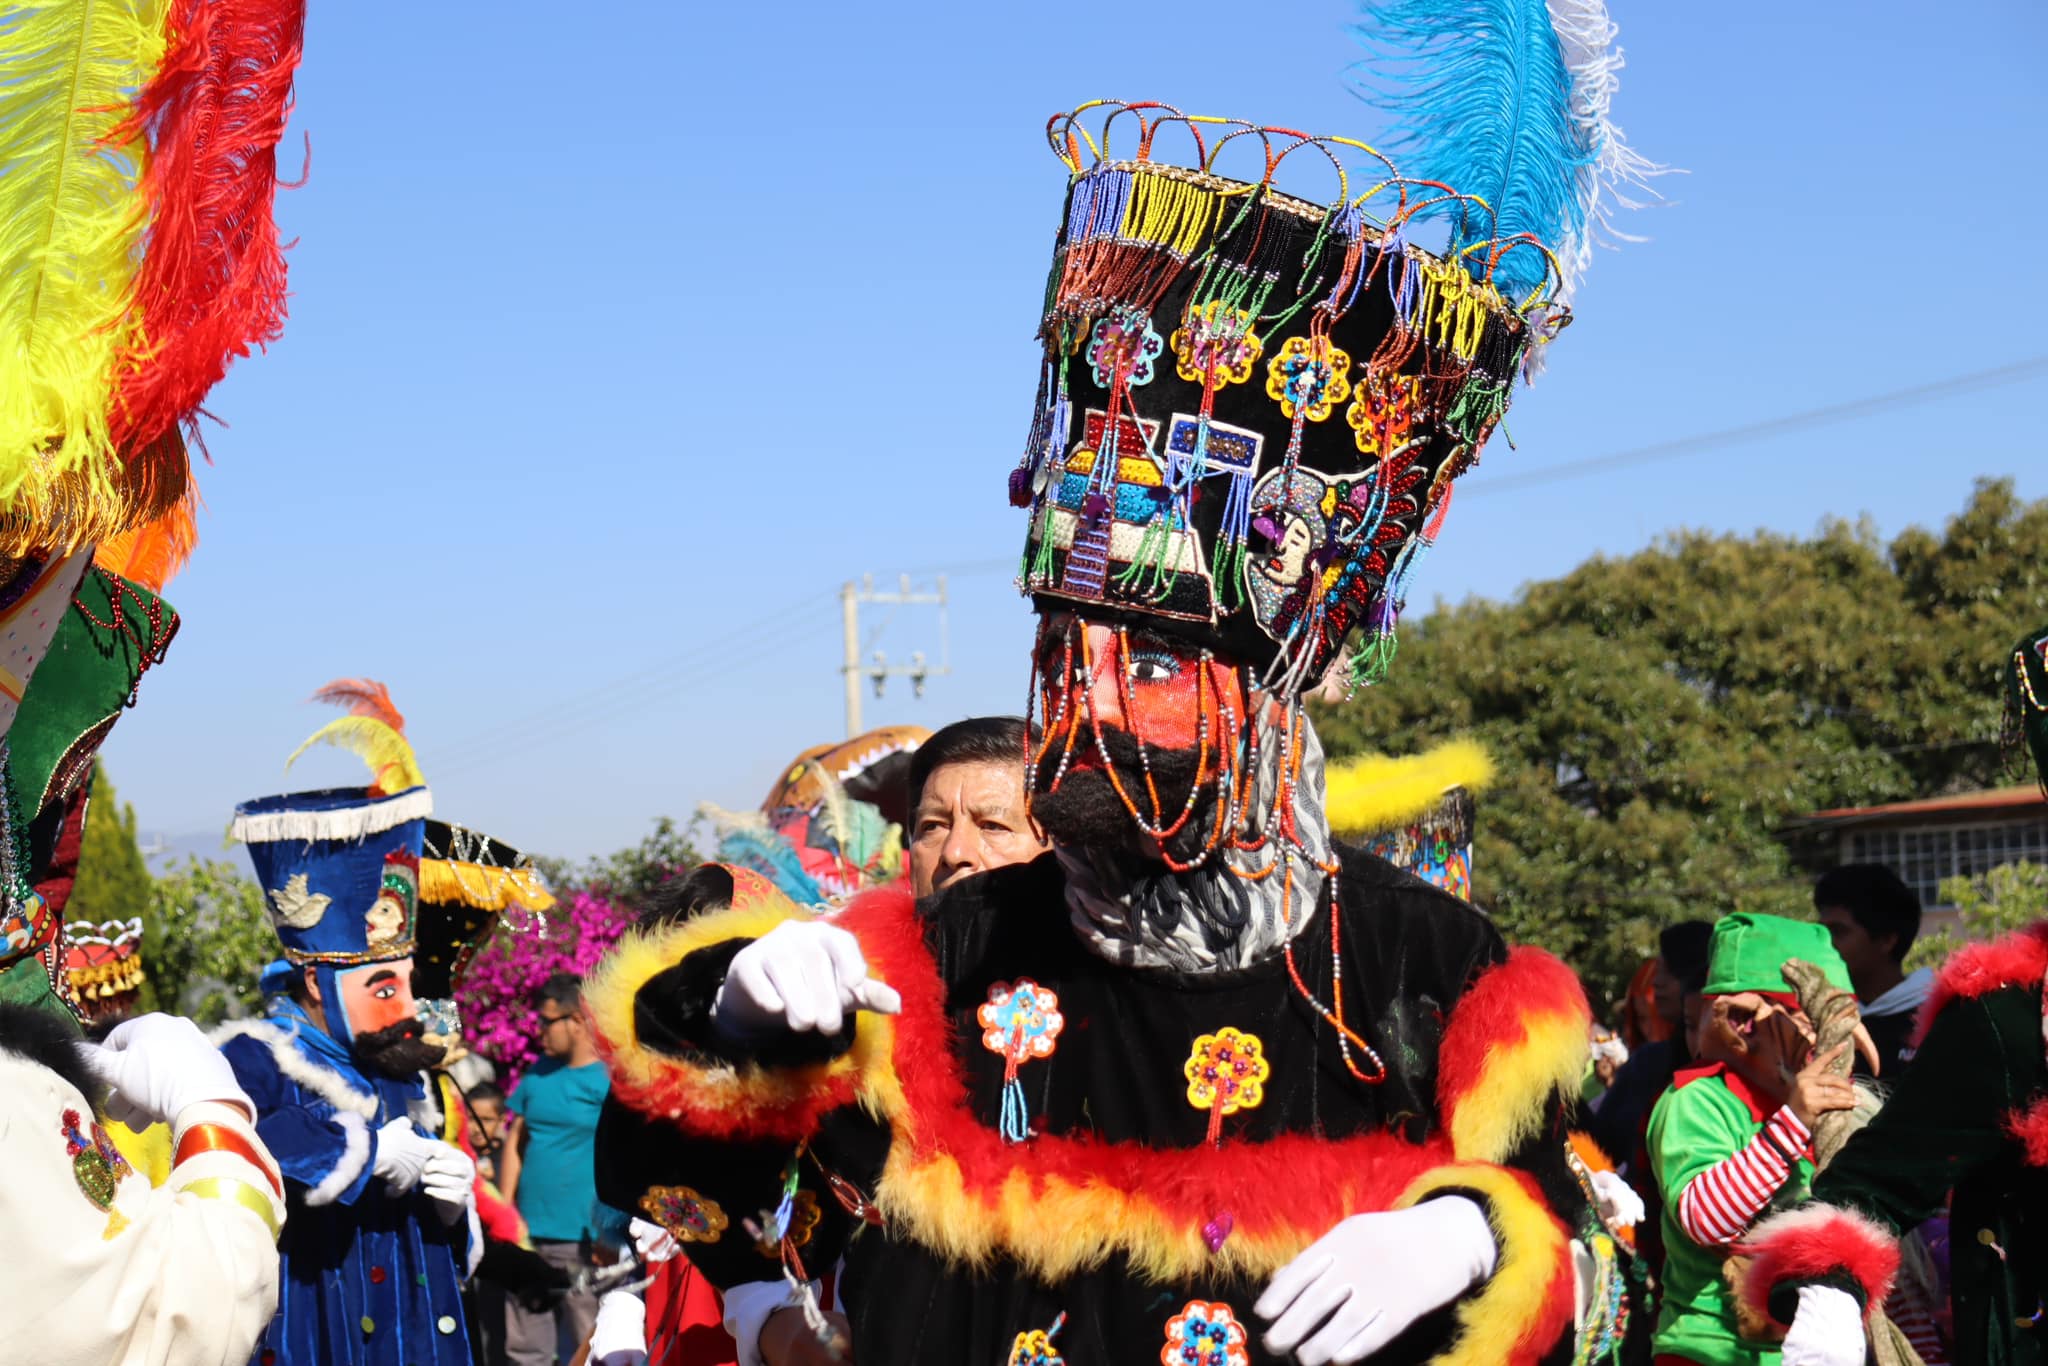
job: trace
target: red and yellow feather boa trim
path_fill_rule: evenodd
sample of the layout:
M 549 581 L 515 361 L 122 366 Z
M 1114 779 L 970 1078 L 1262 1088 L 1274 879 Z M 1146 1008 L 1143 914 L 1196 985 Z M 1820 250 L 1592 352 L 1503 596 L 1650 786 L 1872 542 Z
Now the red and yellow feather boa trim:
M 1556 1097 L 1571 1095 L 1579 1085 L 1589 1053 L 1591 1011 L 1576 975 L 1554 956 L 1537 948 L 1522 947 L 1511 950 L 1506 960 L 1484 971 L 1453 1007 L 1438 1054 L 1438 1105 L 1458 1158 L 1465 1161 L 1502 1162 L 1540 1131 Z
M 1404 1209 L 1440 1193 L 1477 1195 L 1499 1247 L 1495 1271 L 1482 1288 L 1457 1309 L 1459 1332 L 1451 1350 L 1433 1359 L 1433 1366 L 1533 1366 L 1571 1326 L 1574 1308 L 1569 1232 L 1547 1206 L 1534 1179 L 1523 1172 L 1482 1163 L 1462 1162 L 1432 1170 L 1405 1190 L 1394 1206 Z

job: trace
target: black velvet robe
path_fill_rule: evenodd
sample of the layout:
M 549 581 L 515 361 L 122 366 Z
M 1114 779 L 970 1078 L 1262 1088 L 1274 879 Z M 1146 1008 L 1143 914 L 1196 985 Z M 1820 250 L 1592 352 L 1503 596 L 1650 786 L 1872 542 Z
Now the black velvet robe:
M 1066 1023 L 1053 1055 L 1020 1068 L 1034 1139 L 995 1150 L 1039 1179 L 1046 1136 L 1089 1140 L 1079 1165 L 1110 1203 L 1126 1182 L 1217 1232 L 1255 1227 L 1262 1212 L 1327 1199 L 1333 1142 L 1379 1135 L 1381 1196 L 1362 1195 L 1353 1211 L 1385 1207 L 1412 1174 L 1450 1159 L 1438 1062 L 1449 1019 L 1476 980 L 1508 959 L 1498 932 L 1473 908 L 1371 856 L 1345 852 L 1339 882 L 1345 1019 L 1384 1059 L 1384 1081 L 1363 1085 L 1344 1068 L 1336 1034 L 1300 995 L 1280 954 L 1244 970 L 1194 975 L 1120 968 L 1090 953 L 1072 930 L 1056 859 L 975 877 L 918 907 L 918 925 L 951 1027 L 945 1057 L 905 1056 L 915 1005 L 908 990 L 896 1068 L 907 1078 L 932 1065 L 945 1067 L 964 1089 L 965 1114 L 912 1113 L 934 1150 L 986 1154 L 1002 1110 L 1004 1059 L 984 1047 L 975 1014 L 993 983 L 1028 978 L 1057 992 Z M 717 1284 L 772 1278 L 778 1260 L 742 1228 L 777 1204 L 791 1162 L 800 1176 L 799 1254 L 813 1275 L 844 1259 L 843 1286 L 861 1366 L 942 1366 L 1007 1362 L 1019 1334 L 1066 1320 L 1053 1345 L 1068 1366 L 1120 1366 L 1161 1360 L 1168 1322 L 1192 1300 L 1227 1304 L 1249 1339 L 1231 1365 L 1280 1361 L 1262 1349 L 1252 1306 L 1271 1273 L 1179 1263 L 1163 1278 L 1122 1247 L 1065 1274 L 1042 1275 L 1016 1247 L 997 1246 L 976 1265 L 916 1216 L 868 1226 L 849 1209 L 880 1197 L 894 1133 L 891 1123 L 849 1104 L 824 1115 L 799 1158 L 787 1139 L 694 1138 L 667 1115 L 645 1116 L 614 1100 L 598 1131 L 599 1190 L 606 1202 L 640 1212 L 650 1190 L 684 1188 L 717 1204 L 729 1228 L 685 1250 Z M 636 1046 L 704 1066 L 740 1051 L 709 1027 L 710 1000 L 741 940 L 704 947 L 639 983 L 632 1010 Z M 1223 1119 L 1220 1154 L 1206 1148 L 1209 1116 L 1189 1103 L 1183 1067 L 1194 1039 L 1227 1026 L 1258 1035 L 1272 1069 L 1262 1104 Z M 1503 1164 L 1531 1177 L 1529 1211 L 1575 1229 L 1585 1204 L 1564 1160 L 1563 1111 L 1553 1090 L 1525 1082 L 1517 1094 L 1531 1110 Z M 1455 1312 L 1489 1290 L 1486 1284 L 1417 1323 L 1374 1362 L 1564 1359 L 1569 1332 L 1526 1350 L 1482 1356 Z M 1329 893 L 1294 943 L 1298 972 L 1320 1000 L 1333 999 Z M 755 1046 L 753 1062 L 812 1066 L 847 1049 L 849 1036 L 795 1035 Z M 1189 1204 L 1176 1173 L 1200 1154 L 1221 1165 L 1234 1209 Z M 1501 1018 L 1491 1027 L 1512 1043 L 1521 1007 L 1504 976 L 1486 1006 Z M 1504 1236 L 1498 1193 L 1450 1181 L 1434 1192 L 1474 1195 Z M 1012 1238 L 1057 1242 L 1078 1227 L 1012 1230 Z M 1570 1021 L 1583 1059 L 1584 1015 Z M 1341 1172 L 1370 1186 L 1380 1172 Z M 983 1130 L 966 1142 L 955 1123 Z

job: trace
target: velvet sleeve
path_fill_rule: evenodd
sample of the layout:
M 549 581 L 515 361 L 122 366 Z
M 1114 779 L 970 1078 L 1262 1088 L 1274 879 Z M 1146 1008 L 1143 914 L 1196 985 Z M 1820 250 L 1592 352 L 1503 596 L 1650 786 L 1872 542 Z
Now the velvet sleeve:
M 267 1044 L 258 1038 L 246 1035 L 228 1040 L 220 1049 L 257 1111 L 256 1132 L 287 1180 L 300 1189 L 307 1205 L 355 1204 L 372 1180 L 377 1138 L 362 1116 L 324 1103 L 306 1105 L 302 1090 L 283 1076 Z

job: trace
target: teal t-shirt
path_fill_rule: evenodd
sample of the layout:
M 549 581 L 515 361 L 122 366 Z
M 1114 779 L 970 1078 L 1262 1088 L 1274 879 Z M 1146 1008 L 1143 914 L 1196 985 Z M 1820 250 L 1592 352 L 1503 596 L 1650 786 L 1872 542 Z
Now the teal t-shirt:
M 609 1090 L 609 1077 L 602 1062 L 572 1068 L 553 1058 L 542 1059 L 522 1077 L 508 1102 L 510 1109 L 523 1118 L 527 1139 L 516 1192 L 516 1205 L 534 1239 L 578 1241 L 591 1229 L 592 1211 L 597 1198 L 594 1171 L 595 1135 L 601 1108 Z

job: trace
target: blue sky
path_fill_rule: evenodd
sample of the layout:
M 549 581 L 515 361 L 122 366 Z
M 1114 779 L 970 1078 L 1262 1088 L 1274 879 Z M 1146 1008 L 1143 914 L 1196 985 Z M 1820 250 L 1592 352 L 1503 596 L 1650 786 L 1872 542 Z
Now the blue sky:
M 316 753 L 284 777 L 283 757 L 328 714 L 302 700 L 328 678 L 369 674 L 392 686 L 443 814 L 536 850 L 575 857 L 635 842 L 658 814 L 754 804 L 789 757 L 841 730 L 837 587 L 847 577 L 952 570 L 952 675 L 868 704 L 868 721 L 944 721 L 1022 706 L 1030 619 L 1008 580 L 1024 527 L 1003 496 L 1033 399 L 1033 325 L 1064 182 L 1040 132 L 1052 112 L 1103 95 L 1371 138 L 1381 118 L 1344 89 L 1349 8 L 1336 0 L 1076 7 L 1013 4 L 709 5 L 617 0 L 601 6 L 312 4 L 294 128 L 312 137 L 310 181 L 282 198 L 294 288 L 287 337 L 217 389 L 200 553 L 167 594 L 186 617 L 181 636 L 105 749 L 113 780 L 150 831 L 221 830 L 238 798 L 362 779 L 353 758 Z M 1952 513 L 1977 475 L 2012 474 L 2027 497 L 2048 496 L 2043 377 L 1723 449 L 1487 493 L 1488 482 L 2048 355 L 2028 285 L 2048 194 L 2034 170 L 2048 115 L 2048 10 L 2026 0 L 1953 5 L 1617 2 L 1628 63 L 1615 113 L 1640 151 L 1690 172 L 1661 182 L 1671 203 L 1629 223 L 1652 240 L 1599 256 L 1549 368 L 1466 485 L 1414 599 L 1503 596 L 1599 553 L 1627 554 L 1673 528 L 1809 532 L 1826 516 L 1869 516 L 1884 535 Z M 898 659 L 939 644 L 929 612 L 870 610 L 871 645 Z

